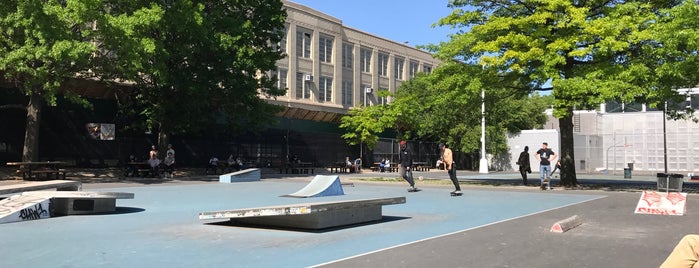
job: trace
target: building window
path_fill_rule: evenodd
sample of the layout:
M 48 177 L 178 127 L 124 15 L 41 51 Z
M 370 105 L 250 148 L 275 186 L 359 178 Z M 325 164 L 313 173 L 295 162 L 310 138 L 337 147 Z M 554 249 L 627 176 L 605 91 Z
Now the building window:
M 432 66 L 431 65 L 423 64 L 423 72 L 427 73 L 431 73 L 432 70 Z
M 404 60 L 403 58 L 395 57 L 394 60 L 394 78 L 397 80 L 403 80 L 403 75 L 404 69 L 403 71 L 404 65 Z
M 328 37 L 321 36 L 319 39 L 319 59 L 321 62 L 330 63 L 332 62 L 332 58 L 333 40 L 332 38 Z
M 296 49 L 297 57 L 302 58 L 310 58 L 311 56 L 311 33 L 301 29 L 297 29 L 296 40 Z
M 296 99 L 310 99 L 310 86 L 312 82 L 313 81 L 305 81 L 304 78 L 305 74 L 300 72 L 297 72 L 296 79 Z
M 381 76 L 388 76 L 388 63 L 389 55 L 385 53 L 379 53 L 378 56 L 378 74 Z
M 324 77 L 320 77 L 318 87 L 318 101 L 321 102 L 332 102 L 332 78 L 323 76 Z
M 419 64 L 417 61 L 413 61 L 411 60 L 409 64 L 409 78 L 414 78 L 416 75 L 419 69 Z
M 353 67 L 353 44 L 343 43 L 342 50 L 342 67 L 345 68 L 352 69 Z
M 285 27 L 281 29 L 278 29 L 278 31 L 281 31 L 281 38 L 280 42 L 277 43 L 272 46 L 273 48 L 277 49 L 282 53 L 286 53 L 287 51 L 286 44 L 287 46 L 287 37 L 288 29 Z
M 368 93 L 366 93 L 366 89 L 369 88 L 370 88 L 370 86 L 365 84 L 361 84 L 360 93 L 360 103 L 365 106 L 370 104 L 367 98 L 368 97 Z
M 352 106 L 353 104 L 353 85 L 352 81 L 344 80 L 342 82 L 342 104 L 348 106 Z
M 387 97 L 379 97 L 378 98 L 379 94 L 377 94 L 377 103 L 380 105 L 384 105 L 388 104 Z M 386 91 L 386 89 L 380 89 L 377 91 Z
M 363 72 L 370 72 L 372 52 L 373 51 L 369 48 L 361 48 L 360 51 L 360 71 Z
M 279 89 L 287 89 L 287 83 L 288 77 L 287 79 L 288 71 L 285 69 L 279 68 L 277 74 L 277 78 L 278 80 L 277 85 Z

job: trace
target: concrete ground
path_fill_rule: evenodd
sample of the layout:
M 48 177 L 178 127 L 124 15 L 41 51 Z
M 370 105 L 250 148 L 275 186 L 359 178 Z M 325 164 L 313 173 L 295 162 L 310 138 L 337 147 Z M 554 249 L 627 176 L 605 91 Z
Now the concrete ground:
M 579 174 L 580 189 L 566 190 L 555 186 L 553 191 L 540 191 L 537 186 L 522 187 L 518 174 L 508 172 L 485 174 L 458 171 L 458 175 L 465 193 L 463 197 L 450 197 L 451 184 L 443 171 L 415 172 L 417 186 L 424 190 L 417 193 L 405 193 L 406 184 L 397 179 L 397 173 L 338 174 L 344 183 L 353 182 L 355 187 L 345 186 L 345 196 L 316 199 L 293 199 L 280 197 L 304 186 L 313 177 L 264 172 L 262 182 L 221 184 L 212 176 L 202 176 L 193 171 L 174 179 L 121 179 L 117 176 L 80 171 L 68 178 L 84 181 L 83 190 L 135 192 L 135 200 L 118 200 L 119 213 L 106 215 L 70 216 L 0 225 L 0 267 L 143 267 L 147 266 L 198 267 L 303 267 L 312 266 L 335 267 L 635 267 L 657 267 L 684 234 L 695 233 L 699 216 L 695 182 L 685 182 L 684 190 L 689 192 L 685 216 L 664 216 L 633 214 L 642 190 L 654 190 L 658 178 L 648 175 L 624 179 L 623 175 Z M 384 219 L 380 222 L 313 232 L 216 224 L 196 220 L 196 213 L 204 211 L 293 203 L 381 196 L 407 196 L 407 204 L 384 206 Z M 583 224 L 563 234 L 548 232 L 553 223 L 574 215 L 582 217 Z M 2 180 L 1 184 L 17 183 L 12 180 Z M 539 179 L 529 179 L 535 184 Z

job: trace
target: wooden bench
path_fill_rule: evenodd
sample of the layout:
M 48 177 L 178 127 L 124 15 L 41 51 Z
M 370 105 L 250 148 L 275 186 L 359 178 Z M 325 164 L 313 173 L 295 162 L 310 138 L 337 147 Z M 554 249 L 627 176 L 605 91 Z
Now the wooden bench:
M 389 198 L 382 198 L 336 201 L 296 204 L 254 208 L 250 208 L 205 212 L 199 213 L 199 220 L 218 220 L 225 219 L 239 223 L 257 225 L 307 229 L 321 229 L 354 224 L 374 221 L 378 221 L 382 219 L 382 206 L 386 205 L 401 204 L 406 202 L 406 197 L 393 197 Z
M 0 186 L 0 195 L 3 195 L 28 191 L 34 191 L 51 189 L 55 189 L 59 191 L 80 191 L 82 183 L 78 181 L 62 180 L 48 180 L 50 181 L 30 182 L 25 182 Z
M 315 168 L 311 167 L 289 167 L 285 168 L 280 168 L 279 171 L 280 174 L 314 174 L 315 170 Z

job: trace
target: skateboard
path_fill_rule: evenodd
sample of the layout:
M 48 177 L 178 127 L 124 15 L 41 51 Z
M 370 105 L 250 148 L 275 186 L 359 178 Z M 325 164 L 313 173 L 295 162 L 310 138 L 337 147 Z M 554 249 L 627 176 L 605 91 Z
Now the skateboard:
M 550 190 L 550 178 L 545 178 L 542 183 L 541 186 L 541 190 Z
M 450 195 L 453 196 L 462 196 L 463 194 L 464 193 L 460 193 L 450 192 Z
M 420 189 L 416 188 L 410 188 L 406 191 L 411 192 L 417 192 L 421 191 Z

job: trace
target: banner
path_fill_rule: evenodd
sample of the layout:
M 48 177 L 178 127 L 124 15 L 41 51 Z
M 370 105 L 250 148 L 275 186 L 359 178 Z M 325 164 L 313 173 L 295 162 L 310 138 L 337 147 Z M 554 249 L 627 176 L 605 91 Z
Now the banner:
M 636 214 L 672 215 L 681 216 L 684 214 L 686 206 L 686 200 L 687 194 L 678 192 L 668 192 L 644 191 L 642 194 L 635 211 Z
M 87 123 L 86 128 L 89 135 L 92 139 L 99 140 L 115 140 L 115 124 L 101 123 Z

